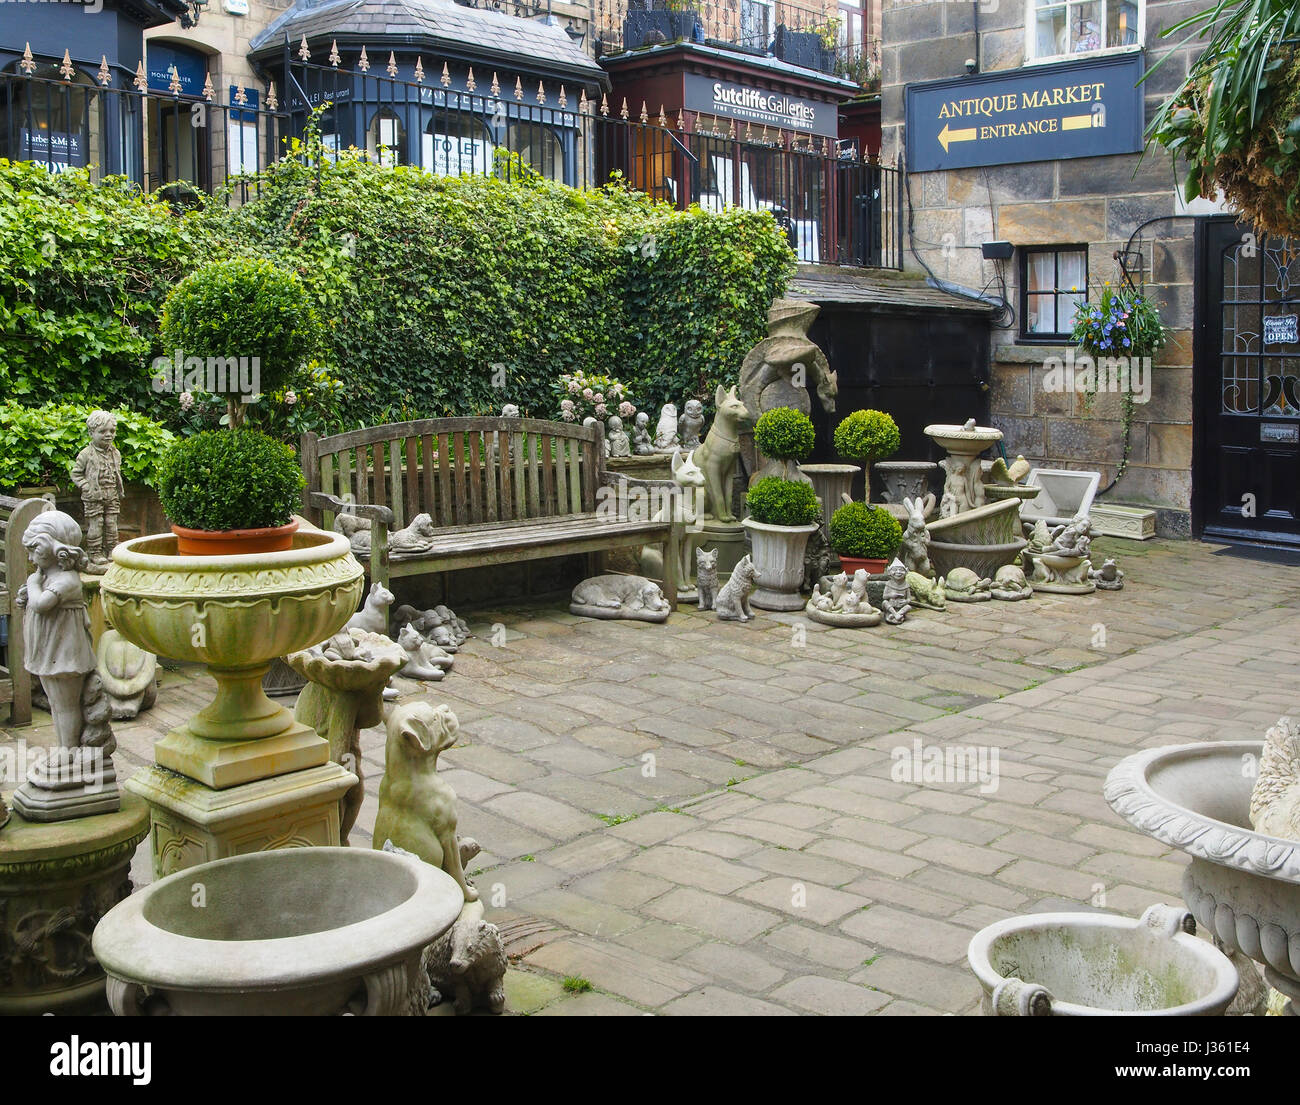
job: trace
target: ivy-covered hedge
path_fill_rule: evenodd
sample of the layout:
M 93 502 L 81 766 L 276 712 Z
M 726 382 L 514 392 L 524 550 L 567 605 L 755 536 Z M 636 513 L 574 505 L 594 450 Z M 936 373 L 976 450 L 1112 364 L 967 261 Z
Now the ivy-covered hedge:
M 259 197 L 234 211 L 213 211 L 208 222 L 229 247 L 260 253 L 298 271 L 327 327 L 324 346 L 330 369 L 346 386 L 340 391 L 343 421 L 369 423 L 419 416 L 490 413 L 510 401 L 532 416 L 552 417 L 552 385 L 560 375 L 579 371 L 616 376 L 635 392 L 643 409 L 692 397 L 709 400 L 718 382 L 733 381 L 746 351 L 765 334 L 766 311 L 793 271 L 793 255 L 769 212 L 679 212 L 615 183 L 601 190 L 579 191 L 523 173 L 508 182 L 494 177 L 435 177 L 411 167 L 386 168 L 346 154 L 331 162 L 310 146 L 298 147 L 264 174 Z
M 164 298 L 173 285 L 203 257 L 207 235 L 201 220 L 195 215 L 176 215 L 165 202 L 143 194 L 123 178 L 110 178 L 93 185 L 84 171 L 53 174 L 40 165 L 0 159 L 0 396 L 34 406 L 53 400 L 146 409 L 158 316 Z
M 72 487 L 70 472 L 78 453 L 89 443 L 85 420 L 96 406 L 52 403 L 36 407 L 25 407 L 17 402 L 0 402 L 0 488 L 7 491 L 20 487 L 53 486 L 66 490 Z M 114 444 L 122 454 L 123 480 L 153 485 L 157 477 L 159 461 L 176 437 L 171 431 L 144 415 L 130 409 L 114 409 L 118 427 Z

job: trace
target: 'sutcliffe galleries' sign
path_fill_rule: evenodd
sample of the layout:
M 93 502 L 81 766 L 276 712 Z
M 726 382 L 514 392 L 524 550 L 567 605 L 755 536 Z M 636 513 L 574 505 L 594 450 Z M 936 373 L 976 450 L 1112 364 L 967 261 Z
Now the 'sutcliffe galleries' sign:
M 837 106 L 804 97 L 777 92 L 695 74 L 685 74 L 684 105 L 686 110 L 706 116 L 714 116 L 776 129 L 782 129 L 835 138 L 838 132 Z
M 905 90 L 907 164 L 910 171 L 931 171 L 969 167 L 1137 153 L 1142 150 L 1142 91 L 1136 86 L 1143 74 L 1143 56 L 1138 52 L 1012 70 L 979 76 L 908 85 Z

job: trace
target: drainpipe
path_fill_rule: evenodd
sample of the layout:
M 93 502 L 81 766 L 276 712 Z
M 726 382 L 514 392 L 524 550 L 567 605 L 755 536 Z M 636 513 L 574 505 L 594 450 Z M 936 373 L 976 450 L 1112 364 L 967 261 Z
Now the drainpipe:
M 974 52 L 975 66 L 974 73 L 982 72 L 982 58 L 980 24 L 980 0 L 976 0 L 973 4 L 974 26 Z

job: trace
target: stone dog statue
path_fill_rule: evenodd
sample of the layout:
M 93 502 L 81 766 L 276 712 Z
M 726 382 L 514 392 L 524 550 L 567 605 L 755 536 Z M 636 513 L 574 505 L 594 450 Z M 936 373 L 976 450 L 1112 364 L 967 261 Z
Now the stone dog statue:
M 378 848 L 387 840 L 448 873 L 462 889 L 467 902 L 478 901 L 479 893 L 465 877 L 456 831 L 457 821 L 456 792 L 437 774 L 438 755 L 456 743 L 459 723 L 449 706 L 417 701 L 388 708 L 385 713 L 386 732 L 385 773 L 379 789 L 379 809 L 372 836 Z
M 669 606 L 658 584 L 641 576 L 606 574 L 585 579 L 575 587 L 571 596 L 570 611 L 573 615 L 605 619 L 621 619 L 662 622 L 668 619 Z
M 738 396 L 735 386 L 729 392 L 719 385 L 715 394 L 715 419 L 703 443 L 694 453 L 694 462 L 704 473 L 704 516 L 728 523 L 736 521 L 731 505 L 731 496 L 740 448 L 740 434 L 754 425 L 754 416 Z

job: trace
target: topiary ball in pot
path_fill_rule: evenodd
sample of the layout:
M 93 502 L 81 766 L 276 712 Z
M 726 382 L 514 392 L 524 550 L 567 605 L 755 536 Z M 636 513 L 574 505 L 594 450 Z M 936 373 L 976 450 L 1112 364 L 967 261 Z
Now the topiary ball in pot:
M 885 412 L 869 409 L 852 412 L 836 428 L 833 435 L 833 443 L 836 450 L 843 457 L 863 461 L 865 466 L 865 495 L 869 501 L 871 494 L 871 465 L 876 461 L 892 455 L 901 447 L 901 435 L 895 420 Z
M 830 542 L 846 571 L 864 567 L 875 574 L 882 572 L 888 562 L 895 554 L 902 537 L 901 523 L 886 509 L 859 502 L 853 502 L 839 507 L 832 515 L 829 526 Z
M 176 442 L 163 457 L 159 465 L 158 486 L 160 500 L 177 536 L 180 555 L 222 555 L 232 553 L 271 552 L 290 548 L 297 523 L 292 517 L 306 482 L 292 448 L 256 431 L 243 429 L 234 431 L 208 431 Z
M 179 377 L 183 384 L 194 371 L 203 377 L 202 390 L 226 397 L 229 425 L 241 424 L 245 403 L 255 394 L 268 394 L 279 389 L 315 350 L 321 331 L 308 294 L 297 274 L 266 260 L 233 258 L 202 265 L 173 288 L 164 303 L 159 328 L 164 354 L 155 360 L 155 384 Z
M 765 524 L 790 527 L 812 525 L 819 522 L 821 517 L 821 506 L 811 484 L 771 476 L 759 479 L 747 493 L 747 504 L 751 520 Z
M 793 408 L 783 407 L 765 412 L 758 420 L 754 430 L 755 445 L 766 456 L 777 460 L 796 461 L 804 460 L 810 454 L 815 442 L 815 431 L 811 419 L 804 413 Z

